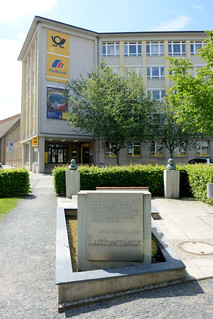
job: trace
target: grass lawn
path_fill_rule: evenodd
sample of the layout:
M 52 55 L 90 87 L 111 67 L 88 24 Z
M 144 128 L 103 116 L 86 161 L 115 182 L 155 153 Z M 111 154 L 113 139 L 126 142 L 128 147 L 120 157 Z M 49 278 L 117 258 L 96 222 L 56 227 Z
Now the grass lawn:
M 20 198 L 0 198 L 0 219 L 7 213 L 9 212 L 17 206 L 20 200 Z

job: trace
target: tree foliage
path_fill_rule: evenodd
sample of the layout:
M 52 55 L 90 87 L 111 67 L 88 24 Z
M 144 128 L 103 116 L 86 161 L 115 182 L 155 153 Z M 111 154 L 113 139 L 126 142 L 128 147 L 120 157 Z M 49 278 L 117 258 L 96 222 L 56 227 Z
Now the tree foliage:
M 67 118 L 69 124 L 76 128 L 80 128 L 83 132 L 92 134 L 95 139 L 103 139 L 109 144 L 110 150 L 117 156 L 117 164 L 119 164 L 119 151 L 130 141 L 145 141 L 147 135 L 148 119 L 153 102 L 149 100 L 146 96 L 141 75 L 125 70 L 125 76 L 118 75 L 109 67 L 102 63 L 92 73 L 88 74 L 87 78 L 81 78 L 77 80 L 72 80 L 69 86 L 71 108 Z
M 206 39 L 204 47 L 200 49 L 198 55 L 202 58 L 205 63 L 205 65 L 196 70 L 196 77 L 193 74 L 194 65 L 187 60 L 180 58 L 169 58 L 170 66 L 170 71 L 172 71 L 172 75 L 170 77 L 173 81 L 175 85 L 170 91 L 168 98 L 169 103 L 173 106 L 176 113 L 177 121 L 183 125 L 185 129 L 192 130 L 199 133 L 204 136 L 212 136 L 213 130 L 213 72 L 212 68 L 213 64 L 213 32 L 208 32 L 208 39 Z
M 184 130 L 184 126 L 182 123 L 178 123 L 175 117 L 175 113 L 172 109 L 172 106 L 166 101 L 159 106 L 157 104 L 153 113 L 150 131 L 150 136 L 152 140 L 160 140 L 164 145 L 168 150 L 172 159 L 174 151 L 177 147 L 184 147 L 193 145 L 198 134 L 192 132 L 188 130 Z

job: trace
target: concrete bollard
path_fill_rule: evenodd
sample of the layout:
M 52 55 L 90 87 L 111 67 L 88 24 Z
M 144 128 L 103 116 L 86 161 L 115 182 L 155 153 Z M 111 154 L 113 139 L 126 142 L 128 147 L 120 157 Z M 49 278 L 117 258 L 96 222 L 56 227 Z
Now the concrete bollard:
M 76 170 L 71 170 L 73 171 L 68 170 L 70 171 L 66 171 L 66 197 L 68 198 L 72 198 L 72 195 L 77 195 L 80 190 L 80 172 Z
M 213 200 L 213 183 L 207 183 L 207 196 L 208 198 L 212 198 Z
M 180 180 L 180 171 L 176 170 L 164 170 L 164 197 L 167 198 L 179 198 Z
M 66 197 L 68 198 L 72 198 L 72 195 L 77 195 L 80 190 L 80 172 L 77 170 L 78 166 L 77 167 L 76 162 L 73 158 L 70 162 L 70 163 L 69 167 L 68 165 L 69 171 L 66 171 Z

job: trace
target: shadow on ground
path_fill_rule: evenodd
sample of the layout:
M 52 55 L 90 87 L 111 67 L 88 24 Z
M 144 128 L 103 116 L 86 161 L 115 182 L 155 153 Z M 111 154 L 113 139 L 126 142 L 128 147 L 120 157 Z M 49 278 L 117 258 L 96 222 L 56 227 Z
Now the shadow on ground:
M 70 318 L 74 316 L 79 316 L 83 314 L 86 314 L 90 312 L 99 310 L 106 309 L 128 303 L 135 302 L 133 301 L 141 302 L 141 305 L 143 305 L 143 301 L 150 299 L 159 299 L 166 298 L 187 297 L 191 297 L 203 294 L 205 293 L 197 281 L 194 281 L 189 283 L 185 283 L 158 288 L 151 290 L 132 292 L 127 292 L 126 291 L 127 295 L 121 297 L 121 296 L 113 298 L 114 299 L 107 300 L 93 304 L 82 306 L 79 308 L 67 309 L 65 312 L 65 317 Z

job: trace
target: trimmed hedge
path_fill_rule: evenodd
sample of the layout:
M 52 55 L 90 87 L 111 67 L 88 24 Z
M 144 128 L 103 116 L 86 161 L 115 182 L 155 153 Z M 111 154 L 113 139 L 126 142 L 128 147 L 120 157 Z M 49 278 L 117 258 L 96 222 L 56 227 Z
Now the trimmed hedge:
M 128 166 L 116 166 L 101 168 L 94 166 L 79 166 L 80 176 L 81 190 L 95 190 L 96 187 L 102 187 L 106 186 L 111 187 L 148 187 L 153 196 L 163 196 L 164 192 L 163 175 L 164 166 L 138 165 L 132 165 Z M 53 169 L 54 183 L 56 194 L 59 196 L 66 196 L 66 190 L 65 171 L 69 169 L 67 167 L 57 167 Z M 187 173 L 184 169 L 180 169 L 181 171 L 181 196 L 189 196 L 191 195 Z
M 105 186 L 112 187 L 148 187 L 153 196 L 163 196 L 164 189 L 163 182 L 163 170 L 166 168 L 163 166 L 153 166 L 132 165 L 128 166 L 116 166 L 101 168 L 94 166 L 79 166 L 80 174 L 80 186 L 81 190 L 95 190 L 96 187 L 101 187 Z M 57 167 L 53 169 L 54 183 L 55 191 L 58 196 L 66 196 L 66 188 L 65 171 L 68 170 L 68 167 Z
M 164 192 L 163 171 L 165 170 L 165 166 L 138 165 L 131 165 L 129 166 L 116 166 L 101 168 L 94 166 L 79 166 L 80 174 L 80 183 L 81 190 L 95 190 L 96 187 L 149 187 L 149 190 L 153 196 L 163 196 Z M 203 165 L 199 164 L 195 165 L 191 165 L 177 165 L 177 169 L 180 170 L 180 197 L 193 197 L 198 200 L 202 201 L 211 205 L 213 205 L 213 201 L 207 198 L 207 183 L 213 182 L 213 166 Z M 66 189 L 65 172 L 69 168 L 67 167 L 56 167 L 53 171 L 55 189 L 57 196 L 66 196 Z
M 82 166 L 79 167 L 81 178 L 81 190 L 93 190 L 97 187 L 105 186 L 112 187 L 140 187 L 144 186 L 148 187 L 153 196 L 163 196 L 164 192 L 163 177 L 163 171 L 165 166 L 130 165 L 121 167 L 117 166 L 101 168 L 96 167 Z M 198 164 L 200 165 L 177 165 L 177 169 L 180 170 L 180 197 L 193 197 L 208 204 L 213 205 L 213 201 L 207 198 L 207 183 L 213 182 L 213 166 L 204 165 Z M 69 168 L 67 167 L 58 167 L 53 170 L 55 190 L 58 196 L 66 196 L 66 189 L 65 172 Z
M 55 191 L 58 197 L 59 196 L 66 196 L 66 182 L 65 171 L 68 170 L 68 166 L 64 167 L 55 167 L 52 172 L 53 176 L 53 180 Z
M 131 165 L 129 166 L 115 166 L 103 168 L 93 167 L 80 167 L 81 185 L 81 189 L 84 190 L 88 189 L 93 190 L 97 187 L 102 187 L 106 186 L 111 187 L 149 187 L 150 192 L 155 196 L 162 196 L 164 191 L 163 180 L 163 171 L 164 167 L 159 166 L 155 166 L 147 165 L 149 166 L 141 165 Z
M 213 200 L 207 198 L 207 183 L 213 183 L 213 165 L 200 164 L 196 164 L 194 165 L 185 165 L 184 168 L 187 173 L 190 187 L 192 196 L 193 197 L 198 200 L 206 203 L 210 205 L 213 205 Z
M 29 194 L 30 188 L 29 172 L 25 169 L 19 169 L 15 168 L 13 169 L 4 169 L 0 170 L 0 197 L 14 197 L 25 196 Z

